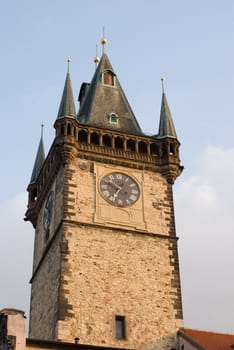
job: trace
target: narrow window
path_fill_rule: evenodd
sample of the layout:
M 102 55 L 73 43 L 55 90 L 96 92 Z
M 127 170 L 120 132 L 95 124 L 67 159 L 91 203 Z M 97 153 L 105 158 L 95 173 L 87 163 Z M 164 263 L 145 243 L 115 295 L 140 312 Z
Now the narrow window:
M 61 134 L 63 137 L 64 133 L 64 125 L 62 123 L 61 128 Z
M 71 135 L 71 127 L 70 122 L 67 126 L 67 134 L 70 135 Z
M 116 325 L 116 338 L 119 339 L 126 339 L 126 332 L 125 317 L 123 316 L 117 316 L 115 317 Z

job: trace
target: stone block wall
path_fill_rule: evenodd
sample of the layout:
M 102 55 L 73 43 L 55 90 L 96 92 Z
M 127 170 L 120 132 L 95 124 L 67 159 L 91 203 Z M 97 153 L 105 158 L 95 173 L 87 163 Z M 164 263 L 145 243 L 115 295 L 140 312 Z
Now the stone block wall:
M 44 241 L 43 218 L 43 207 L 39 215 L 36 236 L 34 270 L 32 285 L 30 337 L 74 342 L 74 338 L 80 338 L 80 343 L 127 348 L 167 349 L 175 346 L 176 332 L 182 325 L 182 316 L 177 245 L 175 230 L 172 189 L 163 176 L 157 173 L 95 162 L 77 158 L 59 171 L 52 187 L 55 192 L 55 204 L 48 241 Z M 113 171 L 118 171 L 129 174 L 137 181 L 141 191 L 140 199 L 132 206 L 119 208 L 106 203 L 99 192 L 99 182 L 103 175 Z M 115 316 L 124 316 L 126 320 L 126 339 L 118 340 L 115 334 Z M 131 220 L 124 220 L 123 211 Z
M 99 345 L 138 348 L 158 341 L 163 338 L 174 338 L 177 329 L 176 324 L 178 317 L 178 306 L 180 291 L 174 281 L 175 268 L 172 263 L 172 254 L 174 243 L 165 238 L 130 232 L 123 232 L 112 229 L 95 228 L 84 225 L 79 227 L 70 225 L 64 229 L 63 245 L 65 249 L 63 254 L 62 267 L 66 273 L 62 273 L 60 297 L 61 301 L 58 309 L 62 310 L 58 324 L 58 340 L 73 342 L 75 337 L 80 338 L 80 343 Z M 115 336 L 115 319 L 117 315 L 125 316 L 126 320 L 126 340 L 117 340 Z

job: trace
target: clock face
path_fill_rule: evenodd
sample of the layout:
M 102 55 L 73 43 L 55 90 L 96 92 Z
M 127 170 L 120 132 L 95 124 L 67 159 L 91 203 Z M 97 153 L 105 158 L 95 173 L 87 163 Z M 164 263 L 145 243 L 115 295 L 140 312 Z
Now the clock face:
M 51 221 L 53 208 L 54 198 L 54 191 L 50 192 L 50 193 L 45 206 L 44 211 L 43 223 L 45 231 L 48 231 Z
M 136 181 L 131 177 L 125 174 L 118 172 L 113 172 L 106 175 L 101 179 L 100 184 L 100 192 L 103 198 L 108 202 L 113 205 L 121 207 L 128 206 L 134 204 L 138 199 L 140 194 L 140 190 L 138 185 Z

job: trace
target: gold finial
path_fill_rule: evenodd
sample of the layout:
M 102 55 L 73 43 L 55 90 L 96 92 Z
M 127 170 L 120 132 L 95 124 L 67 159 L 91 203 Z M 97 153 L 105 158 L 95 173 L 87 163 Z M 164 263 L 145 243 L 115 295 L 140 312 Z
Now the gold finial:
M 44 124 L 42 122 L 41 127 L 41 139 L 43 136 L 43 132 Z
M 103 27 L 103 39 L 102 37 L 101 43 L 103 47 L 103 54 L 105 51 L 105 46 L 107 43 L 107 39 L 105 39 L 105 27 Z
M 71 59 L 69 58 L 67 58 L 67 73 L 69 73 L 70 65 Z
M 96 56 L 94 58 L 94 62 L 97 68 L 97 66 L 100 60 L 98 56 L 97 55 L 98 45 L 96 45 Z
M 162 89 L 162 93 L 164 93 L 164 79 L 165 78 L 161 77 Z

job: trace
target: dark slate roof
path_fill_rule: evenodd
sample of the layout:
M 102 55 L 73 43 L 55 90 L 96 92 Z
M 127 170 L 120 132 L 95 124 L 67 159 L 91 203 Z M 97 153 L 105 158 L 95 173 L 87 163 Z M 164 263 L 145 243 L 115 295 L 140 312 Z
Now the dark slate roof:
M 122 88 L 106 54 L 104 52 L 90 84 L 82 84 L 82 91 L 80 92 L 79 99 L 81 103 L 77 118 L 79 123 L 96 127 L 100 127 L 109 129 L 138 134 L 142 134 L 141 129 L 129 104 Z M 103 83 L 103 72 L 108 72 L 114 77 L 114 86 Z M 118 123 L 110 123 L 109 115 L 114 114 L 118 117 Z M 81 101 L 80 98 L 81 96 L 84 96 Z M 85 87 L 86 91 L 83 91 Z
M 163 92 L 162 96 L 161 109 L 160 117 L 159 130 L 157 137 L 162 137 L 160 138 L 167 137 L 172 137 L 177 138 L 177 137 L 173 121 L 169 107 L 165 93 Z
M 57 119 L 65 117 L 71 117 L 76 118 L 76 111 L 75 106 L 74 99 L 71 82 L 70 75 L 71 74 L 67 73 L 62 97 L 58 113 L 57 118 Z
M 43 137 L 41 134 L 41 136 L 38 148 L 34 165 L 31 177 L 30 184 L 35 183 L 39 174 L 45 159 L 44 145 L 43 141 Z

